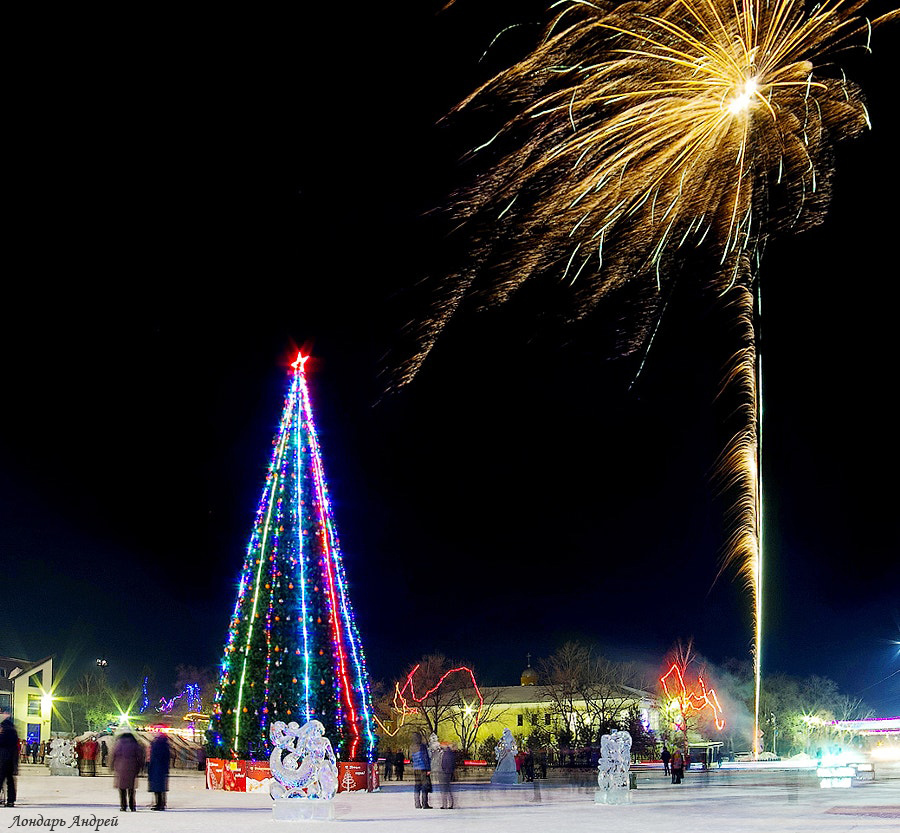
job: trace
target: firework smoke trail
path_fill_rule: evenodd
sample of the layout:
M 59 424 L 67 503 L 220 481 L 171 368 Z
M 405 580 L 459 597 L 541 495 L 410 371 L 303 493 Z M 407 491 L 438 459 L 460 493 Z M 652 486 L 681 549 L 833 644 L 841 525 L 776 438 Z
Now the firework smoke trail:
M 510 114 L 497 133 L 472 153 L 491 153 L 491 168 L 453 198 L 451 213 L 470 241 L 467 264 L 439 286 L 430 319 L 413 325 L 414 350 L 393 381 L 398 388 L 413 379 L 449 320 L 470 299 L 482 305 L 503 303 L 528 280 L 550 274 L 572 288 L 572 319 L 584 319 L 609 295 L 634 286 L 644 300 L 643 319 L 634 322 L 634 347 L 650 332 L 663 292 L 689 257 L 714 258 L 709 282 L 716 291 L 736 294 L 744 342 L 728 377 L 740 392 L 747 426 L 732 439 L 719 462 L 723 485 L 738 495 L 732 514 L 734 525 L 722 566 L 736 565 L 752 590 L 755 619 L 756 710 L 758 727 L 762 580 L 759 387 L 759 362 L 754 304 L 757 287 L 755 265 L 771 232 L 816 224 L 828 205 L 832 141 L 857 135 L 869 122 L 859 91 L 831 61 L 844 49 L 864 47 L 874 25 L 899 15 L 896 10 L 872 23 L 862 16 L 867 0 L 826 0 L 807 12 L 801 0 L 655 0 L 621 3 L 604 0 L 560 0 L 551 6 L 555 15 L 532 54 L 495 76 L 460 104 L 455 112 L 495 108 Z

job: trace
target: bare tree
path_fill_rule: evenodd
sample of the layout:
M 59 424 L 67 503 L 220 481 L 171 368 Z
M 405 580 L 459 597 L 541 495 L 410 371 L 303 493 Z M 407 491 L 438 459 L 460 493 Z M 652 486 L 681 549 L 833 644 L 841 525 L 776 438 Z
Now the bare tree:
M 677 642 L 666 658 L 667 673 L 660 679 L 659 696 L 664 706 L 664 712 L 675 718 L 676 731 L 681 733 L 684 745 L 689 744 L 692 733 L 704 737 L 715 736 L 726 726 L 715 688 L 710 686 L 710 673 L 705 663 L 695 651 L 692 638 L 687 643 Z M 667 737 L 674 742 L 674 737 Z M 663 735 L 666 740 L 667 731 Z
M 596 649 L 578 642 L 568 642 L 547 658 L 540 661 L 539 668 L 543 681 L 543 694 L 552 704 L 551 710 L 562 724 L 580 740 L 589 741 L 622 725 L 627 721 L 628 706 L 634 702 L 635 692 L 629 686 L 635 682 L 636 666 L 614 662 L 601 655 Z
M 461 751 L 474 751 L 479 728 L 498 722 L 508 709 L 499 704 L 500 691 L 495 689 L 481 701 L 474 688 L 455 690 L 454 708 L 448 712 L 447 718 L 453 727 L 454 733 L 459 739 Z
M 398 681 L 377 700 L 376 709 L 383 732 L 392 737 L 403 727 L 413 724 L 425 731 L 437 734 L 440 724 L 455 719 L 461 710 L 465 714 L 466 701 L 465 692 L 472 691 L 475 684 L 474 674 L 469 667 L 460 663 L 452 663 L 442 654 L 425 655 L 416 665 L 410 666 L 404 678 Z M 471 731 L 470 726 L 466 731 L 466 738 Z M 473 713 L 471 720 L 476 720 Z
M 690 702 L 681 686 L 687 686 L 689 680 L 685 679 L 696 658 L 692 638 L 685 644 L 679 639 L 670 651 L 666 658 L 667 673 L 660 681 L 659 691 L 660 699 L 665 705 L 667 713 L 676 713 L 677 718 L 674 722 L 677 730 L 681 732 L 684 745 L 689 744 L 689 732 L 697 732 L 697 716 L 692 713 Z M 677 669 L 677 674 L 673 674 L 673 669 Z
M 842 694 L 837 697 L 833 708 L 836 721 L 850 721 L 870 719 L 874 717 L 874 711 L 867 706 L 861 698 L 856 698 Z
M 408 686 L 406 697 L 414 701 L 423 715 L 428 731 L 437 733 L 440 723 L 448 719 L 459 700 L 459 690 L 472 687 L 473 677 L 470 670 L 461 663 L 452 663 L 442 654 L 425 655 L 420 662 L 409 671 L 407 676 Z
M 630 664 L 616 663 L 596 654 L 592 654 L 587 677 L 585 683 L 585 705 L 598 736 L 619 728 L 628 722 L 628 711 L 635 699 L 635 694 L 629 686 L 634 680 L 634 669 Z
M 584 682 L 590 662 L 590 650 L 581 643 L 571 641 L 566 643 L 549 657 L 539 661 L 538 666 L 544 697 L 551 702 L 551 711 L 566 733 L 571 733 L 576 736 L 582 736 L 587 728 L 587 714 L 583 707 L 583 698 Z

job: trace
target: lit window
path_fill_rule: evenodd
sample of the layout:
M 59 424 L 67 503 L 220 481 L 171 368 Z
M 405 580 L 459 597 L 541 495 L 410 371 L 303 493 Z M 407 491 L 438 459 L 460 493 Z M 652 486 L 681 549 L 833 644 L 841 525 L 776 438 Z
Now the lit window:
M 524 715 L 521 714 L 517 715 L 517 726 L 523 726 L 523 716 Z

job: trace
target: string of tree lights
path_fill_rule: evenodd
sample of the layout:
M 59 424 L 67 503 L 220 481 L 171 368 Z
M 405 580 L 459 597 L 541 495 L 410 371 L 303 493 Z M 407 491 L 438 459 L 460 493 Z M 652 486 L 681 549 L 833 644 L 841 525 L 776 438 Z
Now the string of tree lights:
M 659 679 L 665 693 L 665 698 L 674 712 L 674 727 L 681 732 L 687 732 L 687 716 L 693 711 L 702 712 L 705 708 L 709 711 L 716 727 L 720 732 L 725 726 L 725 721 L 715 689 L 708 689 L 702 675 L 698 676 L 698 683 L 696 688 L 688 690 L 684 680 L 685 668 L 674 662 L 667 672 Z M 667 681 L 671 677 L 672 690 Z
M 467 673 L 471 679 L 473 690 L 479 702 L 474 714 L 473 731 L 477 733 L 484 708 L 484 698 L 479 688 L 473 670 L 466 666 L 460 666 L 446 671 L 433 686 L 420 696 L 416 696 L 414 678 L 422 664 L 416 664 L 409 673 L 402 687 L 396 681 L 390 711 L 390 717 L 386 724 L 376 714 L 374 718 L 384 736 L 395 737 L 405 724 L 407 719 L 420 714 L 422 703 L 443 685 L 444 681 L 452 674 Z M 409 695 L 409 701 L 405 695 L 407 691 Z
M 351 607 L 338 537 L 332 514 L 304 368 L 307 357 L 298 354 L 291 381 L 239 583 L 238 593 L 230 623 L 209 733 L 210 756 L 262 761 L 270 756 L 269 732 L 272 721 L 303 722 L 313 718 L 321 721 L 338 757 L 344 760 L 370 760 L 375 747 L 368 677 L 364 654 Z

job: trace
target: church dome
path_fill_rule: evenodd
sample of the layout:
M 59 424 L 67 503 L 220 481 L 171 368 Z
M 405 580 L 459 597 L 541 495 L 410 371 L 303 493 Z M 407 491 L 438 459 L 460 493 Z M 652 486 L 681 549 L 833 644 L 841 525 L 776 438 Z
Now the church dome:
M 530 665 L 521 673 L 521 686 L 537 685 L 538 681 L 538 673 Z

